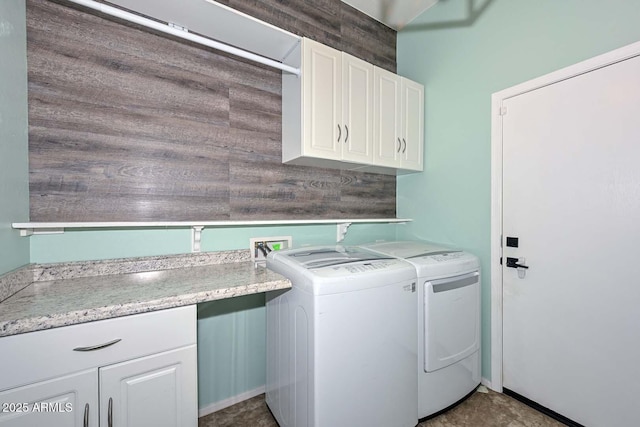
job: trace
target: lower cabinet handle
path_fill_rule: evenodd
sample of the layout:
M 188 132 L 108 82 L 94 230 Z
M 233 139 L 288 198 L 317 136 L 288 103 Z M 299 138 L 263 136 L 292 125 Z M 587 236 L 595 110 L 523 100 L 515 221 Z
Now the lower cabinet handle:
M 406 141 L 404 137 L 402 140 L 404 145 L 403 148 L 402 153 L 405 153 L 406 151 Z
M 398 145 L 397 152 L 400 152 L 402 145 L 402 144 L 399 137 L 397 138 L 398 142 Z
M 345 126 L 346 133 L 345 140 L 345 144 L 348 140 L 349 133 L 347 125 L 343 125 Z
M 87 403 L 86 402 L 84 410 L 83 427 L 89 427 L 89 404 Z
M 108 419 L 108 427 L 113 427 L 113 399 L 111 398 L 109 398 L 108 407 L 108 415 L 107 413 Z
M 339 124 L 337 125 L 338 129 L 339 132 L 337 141 L 340 142 L 341 136 L 341 128 Z
M 97 350 L 108 347 L 117 343 L 121 341 L 121 339 L 115 339 L 115 340 L 105 343 L 91 346 L 83 347 L 77 347 L 73 349 L 73 351 L 77 351 L 84 352 Z

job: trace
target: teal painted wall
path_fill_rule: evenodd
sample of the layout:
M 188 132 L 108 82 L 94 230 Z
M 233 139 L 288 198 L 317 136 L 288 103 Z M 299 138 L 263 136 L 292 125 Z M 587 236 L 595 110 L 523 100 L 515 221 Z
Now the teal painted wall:
M 35 235 L 28 238 L 31 242 L 31 263 L 48 263 L 131 257 L 178 254 L 191 252 L 191 231 L 187 228 L 181 229 L 160 229 L 74 230 L 66 231 L 62 234 Z M 294 226 L 237 227 L 204 228 L 201 243 L 203 252 L 227 250 L 248 249 L 250 237 L 293 236 L 293 247 L 297 247 L 316 244 L 336 244 L 337 225 L 298 225 Z M 379 240 L 391 240 L 395 238 L 397 229 L 407 226 L 403 224 L 353 224 L 349 228 L 343 244 L 355 244 Z
M 209 405 L 255 389 L 264 385 L 266 380 L 266 340 L 265 293 L 224 300 L 198 305 L 198 389 L 199 407 L 204 408 Z
M 483 376 L 490 379 L 490 278 L 489 271 L 490 249 L 490 107 L 490 98 L 492 93 L 620 47 L 640 40 L 640 1 L 612 0 L 605 2 L 598 0 L 441 0 L 398 34 L 398 73 L 425 85 L 425 170 L 422 174 L 403 176 L 398 179 L 398 216 L 412 218 L 415 222 L 400 230 L 399 237 L 414 235 L 429 240 L 458 245 L 481 256 L 483 275 L 482 318 Z M 475 8 L 478 13 L 470 15 L 469 7 Z
M 28 128 L 26 54 L 25 0 L 1 0 L 0 5 L 0 214 L 0 275 L 29 263 L 29 239 L 19 237 L 18 232 L 10 228 L 12 222 L 28 220 L 29 211 L 28 198 L 28 153 L 27 134 Z

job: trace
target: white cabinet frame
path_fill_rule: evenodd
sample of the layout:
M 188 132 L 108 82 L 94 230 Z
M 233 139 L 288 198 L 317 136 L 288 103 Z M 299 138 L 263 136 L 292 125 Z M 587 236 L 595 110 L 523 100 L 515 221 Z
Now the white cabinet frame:
M 292 52 L 288 59 L 290 63 L 301 67 L 301 76 L 283 74 L 283 140 L 282 163 L 389 174 L 423 171 L 424 115 L 424 90 L 423 86 L 347 54 L 308 39 L 303 39 L 300 49 Z

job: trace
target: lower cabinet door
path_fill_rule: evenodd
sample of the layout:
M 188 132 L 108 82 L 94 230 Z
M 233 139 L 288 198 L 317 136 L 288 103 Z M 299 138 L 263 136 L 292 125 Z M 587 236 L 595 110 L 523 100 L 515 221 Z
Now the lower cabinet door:
M 196 345 L 185 347 L 104 367 L 99 369 L 100 387 L 100 426 L 137 427 L 151 426 L 156 427 L 197 427 L 197 354 Z
M 0 427 L 33 427 L 37 426 L 58 427 L 79 427 L 98 426 L 98 370 L 97 368 L 0 392 Z

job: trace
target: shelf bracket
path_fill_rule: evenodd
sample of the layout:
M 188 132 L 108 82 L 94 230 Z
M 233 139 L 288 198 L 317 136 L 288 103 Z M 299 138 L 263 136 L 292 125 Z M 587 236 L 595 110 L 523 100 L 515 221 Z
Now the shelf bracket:
M 343 223 L 337 223 L 337 243 L 339 243 L 343 241 L 346 235 L 348 227 L 353 223 L 349 222 L 345 222 Z
M 193 226 L 192 229 L 191 235 L 192 251 L 193 253 L 197 253 L 201 252 L 201 245 L 202 231 L 204 228 L 204 226 Z
M 64 228 L 43 228 L 39 229 L 27 228 L 25 229 L 20 229 L 20 236 L 27 237 L 33 235 L 37 235 L 58 234 L 64 234 Z

